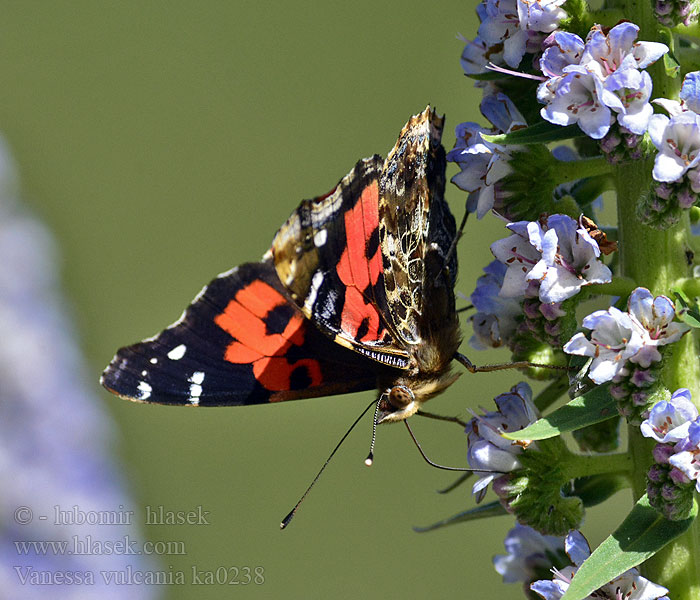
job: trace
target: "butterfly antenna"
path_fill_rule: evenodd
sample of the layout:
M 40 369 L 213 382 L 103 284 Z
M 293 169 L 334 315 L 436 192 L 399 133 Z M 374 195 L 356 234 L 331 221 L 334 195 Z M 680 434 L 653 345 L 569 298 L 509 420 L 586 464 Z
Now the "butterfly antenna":
M 374 449 L 376 438 L 376 430 L 378 422 L 377 417 L 378 419 L 379 407 L 381 398 L 384 394 L 376 400 L 376 406 L 373 421 L 372 439 L 371 440 L 370 450 L 366 459 L 365 460 L 365 465 L 369 467 L 373 464 L 374 453 Z
M 313 480 L 294 507 L 283 519 L 280 524 L 280 529 L 285 529 L 289 524 L 299 508 L 301 504 L 317 481 L 333 457 L 336 452 L 354 428 L 369 410 L 376 401 L 372 401 L 357 418 L 343 436 L 331 453 Z
M 488 470 L 457 467 L 451 467 L 438 464 L 428 458 L 414 434 L 407 420 L 403 420 L 414 443 L 415 444 L 424 460 L 430 465 L 436 468 L 449 471 L 472 472 L 476 471 L 481 472 L 493 472 Z

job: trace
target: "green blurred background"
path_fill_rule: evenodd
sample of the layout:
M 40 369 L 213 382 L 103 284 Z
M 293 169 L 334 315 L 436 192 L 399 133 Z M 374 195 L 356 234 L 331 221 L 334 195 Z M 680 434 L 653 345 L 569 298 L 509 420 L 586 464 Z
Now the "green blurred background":
M 122 0 L 118 3 L 87 1 L 1 3 L 0 70 L 3 80 L 0 125 L 19 163 L 25 200 L 53 229 L 61 244 L 64 282 L 96 381 L 117 347 L 150 335 L 176 319 L 195 293 L 217 273 L 262 255 L 277 228 L 302 198 L 324 193 L 362 157 L 389 151 L 406 119 L 431 103 L 447 115 L 446 148 L 453 146 L 453 127 L 462 120 L 477 120 L 480 95 L 461 71 L 459 33 L 473 38 L 476 25 L 473 2 L 349 2 L 147 2 Z M 411 530 L 472 506 L 468 485 L 444 497 L 434 492 L 452 481 L 451 475 L 427 467 L 400 426 L 379 428 L 374 468 L 363 467 L 371 433 L 369 418 L 348 440 L 288 530 L 279 532 L 279 524 L 339 438 L 372 396 L 365 394 L 250 408 L 194 410 L 132 404 L 101 394 L 117 425 L 120 455 L 139 510 L 162 505 L 167 510 L 208 510 L 211 526 L 145 526 L 148 539 L 184 541 L 187 555 L 161 557 L 162 570 L 209 570 L 232 566 L 264 567 L 264 585 L 171 586 L 163 590 L 166 598 L 439 597 L 522 597 L 519 585 L 504 587 L 491 565 L 491 555 L 503 552 L 502 539 L 512 519 L 464 525 L 420 535 Z M 516 373 L 466 375 L 430 408 L 439 412 L 466 416 L 467 407 L 490 406 L 491 398 L 519 380 Z M 487 244 L 503 234 L 502 225 L 491 216 L 471 224 L 461 245 L 458 290 L 468 295 L 490 255 Z M 467 440 L 457 426 L 417 419 L 413 427 L 431 456 L 442 463 L 463 464 Z M 591 543 L 596 543 L 616 519 L 601 509 L 589 513 Z M 464 194 L 451 186 L 447 196 L 458 218 L 462 214 Z M 506 354 L 471 354 L 479 363 L 507 360 Z

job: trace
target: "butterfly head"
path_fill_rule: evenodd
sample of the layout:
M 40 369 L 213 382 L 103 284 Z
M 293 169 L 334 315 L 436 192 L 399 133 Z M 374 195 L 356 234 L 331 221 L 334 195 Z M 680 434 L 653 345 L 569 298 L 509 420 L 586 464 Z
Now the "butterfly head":
M 419 378 L 403 377 L 398 379 L 391 385 L 386 387 L 379 397 L 379 411 L 377 417 L 377 423 L 402 421 L 415 414 L 427 400 L 439 394 L 456 381 L 461 374 L 447 371 L 431 377 L 423 377 Z

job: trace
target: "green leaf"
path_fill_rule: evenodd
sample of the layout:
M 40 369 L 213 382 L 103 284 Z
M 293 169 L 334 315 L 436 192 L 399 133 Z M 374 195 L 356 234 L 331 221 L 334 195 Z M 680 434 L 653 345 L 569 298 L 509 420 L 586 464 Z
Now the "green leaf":
M 502 434 L 505 438 L 515 440 L 542 440 L 557 436 L 564 432 L 572 431 L 613 418 L 618 414 L 615 401 L 609 393 L 609 383 L 602 386 L 598 386 L 583 395 L 572 400 L 549 415 L 538 420 L 524 429 Z
M 518 129 L 509 133 L 497 135 L 481 135 L 485 140 L 489 142 L 501 145 L 520 145 L 541 144 L 584 136 L 585 135 L 576 124 L 565 126 L 561 126 L 553 124 L 547 121 L 541 121 L 526 128 Z
M 674 78 L 678 76 L 680 72 L 680 65 L 673 55 L 669 53 L 663 56 L 663 61 L 665 72 L 668 77 Z
M 508 514 L 498 500 L 490 503 L 467 510 L 425 527 L 413 527 L 414 531 L 421 533 L 437 529 L 451 525 L 496 516 Z
M 645 494 L 636 504 L 630 513 L 617 530 L 598 547 L 577 571 L 569 587 L 561 600 L 582 600 L 594 591 L 629 569 L 638 565 L 652 556 L 670 542 L 687 530 L 697 515 L 698 509 L 697 502 L 694 501 L 692 515 L 683 521 L 668 521 L 660 515 L 650 505 Z
M 675 308 L 678 318 L 685 323 L 694 328 L 700 328 L 700 311 L 698 311 L 697 304 L 695 307 L 691 307 L 689 298 L 687 296 L 680 288 L 673 288 L 673 292 L 676 297 L 676 304 Z
M 616 473 L 606 473 L 604 474 L 578 478 L 573 481 L 573 488 L 569 495 L 579 497 L 586 508 L 597 505 L 608 499 L 618 491 L 630 487 L 629 479 L 624 475 Z

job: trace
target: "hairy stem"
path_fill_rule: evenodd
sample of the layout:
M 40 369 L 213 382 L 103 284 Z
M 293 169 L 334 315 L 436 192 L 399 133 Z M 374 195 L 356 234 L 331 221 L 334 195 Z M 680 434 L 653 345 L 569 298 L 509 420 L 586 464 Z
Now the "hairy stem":
M 670 289 L 689 276 L 686 254 L 688 249 L 689 221 L 687 215 L 677 226 L 661 231 L 644 226 L 636 217 L 636 204 L 651 183 L 652 160 L 648 159 L 616 167 L 618 198 L 618 223 L 620 247 L 620 264 L 623 275 L 650 289 L 655 294 L 670 294 Z M 641 566 L 644 576 L 670 589 L 669 596 L 677 600 L 700 600 L 700 525 L 696 521 L 686 533 L 667 546 Z M 696 401 L 700 399 L 700 371 L 697 358 L 697 344 L 692 334 L 686 336 L 668 353 L 661 377 L 667 388 L 672 391 L 680 387 L 689 387 Z M 642 436 L 637 425 L 629 425 L 629 454 L 633 464 L 632 487 L 635 501 L 646 492 L 646 474 L 652 462 L 652 442 Z

